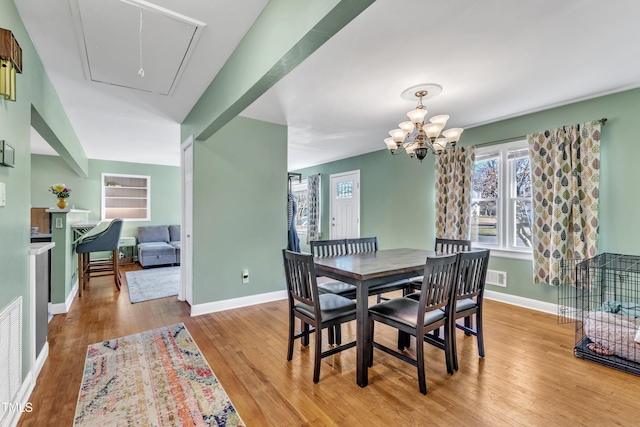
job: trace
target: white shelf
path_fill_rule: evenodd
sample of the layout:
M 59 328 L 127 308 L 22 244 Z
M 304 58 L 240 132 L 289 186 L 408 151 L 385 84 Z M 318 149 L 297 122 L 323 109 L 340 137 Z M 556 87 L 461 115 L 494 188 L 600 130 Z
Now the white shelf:
M 149 199 L 146 197 L 138 197 L 120 196 L 105 196 L 105 199 L 132 199 L 145 200 Z
M 126 220 L 135 220 L 142 221 L 150 219 L 150 176 L 132 175 L 114 174 L 102 173 L 102 217 L 104 221 L 116 217 L 122 218 Z M 112 204 L 117 204 L 122 206 L 109 206 Z

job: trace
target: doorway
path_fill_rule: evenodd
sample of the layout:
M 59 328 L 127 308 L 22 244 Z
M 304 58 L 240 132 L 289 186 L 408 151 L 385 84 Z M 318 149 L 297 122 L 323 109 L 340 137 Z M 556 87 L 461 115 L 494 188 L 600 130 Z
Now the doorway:
M 193 271 L 192 246 L 193 199 L 193 153 L 194 145 L 193 136 L 191 136 L 181 144 L 181 150 L 182 193 L 182 216 L 181 239 L 181 278 L 182 284 L 178 299 L 186 301 L 191 307 L 193 304 L 192 271 Z
M 330 175 L 330 183 L 331 187 L 330 192 L 330 239 L 356 238 L 360 237 L 360 170 Z

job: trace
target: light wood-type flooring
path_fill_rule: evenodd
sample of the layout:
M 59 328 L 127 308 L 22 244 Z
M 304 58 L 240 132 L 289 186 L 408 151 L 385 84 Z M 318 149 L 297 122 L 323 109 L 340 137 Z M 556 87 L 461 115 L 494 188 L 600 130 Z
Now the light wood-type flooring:
M 355 385 L 355 348 L 323 359 L 320 382 L 313 385 L 313 351 L 296 342 L 293 362 L 286 361 L 287 304 L 286 300 L 190 318 L 188 305 L 174 297 L 133 304 L 129 302 L 126 279 L 121 292 L 115 292 L 111 276 L 94 280 L 81 299 L 76 298 L 68 315 L 54 315 L 49 331 L 50 354 L 30 398 L 34 412 L 22 415 L 20 426 L 72 426 L 87 345 L 183 321 L 248 426 L 540 426 L 585 426 L 640 425 L 640 378 L 576 358 L 573 354 L 573 325 L 558 325 L 555 316 L 486 300 L 485 319 L 486 359 L 478 358 L 476 340 L 457 331 L 460 370 L 453 375 L 447 375 L 443 351 L 425 344 L 428 395 L 419 394 L 415 367 L 376 350 L 367 388 Z M 393 347 L 397 334 L 384 326 L 376 325 L 376 339 Z M 354 338 L 354 323 L 343 327 L 343 341 Z M 212 283 L 212 286 L 243 286 L 236 284 Z

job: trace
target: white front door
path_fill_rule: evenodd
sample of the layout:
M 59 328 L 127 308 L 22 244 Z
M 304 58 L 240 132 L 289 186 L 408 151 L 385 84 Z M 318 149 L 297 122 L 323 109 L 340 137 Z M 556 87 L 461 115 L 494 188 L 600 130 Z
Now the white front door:
M 356 238 L 360 237 L 360 170 L 330 175 L 331 191 L 330 216 L 330 239 Z
M 192 252 L 192 244 L 193 196 L 193 137 L 191 135 L 181 146 L 182 193 L 182 216 L 181 239 L 181 277 L 182 285 L 179 300 L 185 300 L 191 305 L 193 305 L 192 300 L 192 271 L 193 265 Z

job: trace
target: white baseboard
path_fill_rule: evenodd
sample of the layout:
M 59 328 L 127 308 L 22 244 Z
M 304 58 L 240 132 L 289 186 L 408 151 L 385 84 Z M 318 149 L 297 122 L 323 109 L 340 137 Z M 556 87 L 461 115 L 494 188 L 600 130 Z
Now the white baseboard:
M 284 290 L 272 292 L 225 300 L 193 305 L 191 308 L 191 317 L 222 311 L 249 306 L 264 303 L 286 299 L 288 291 Z
M 485 298 L 496 301 L 525 308 L 547 313 L 557 315 L 558 313 L 558 304 L 546 302 L 523 297 L 489 290 L 485 290 L 484 295 Z
M 32 372 L 29 372 L 23 382 L 16 396 L 15 402 L 19 404 L 20 411 L 16 411 L 7 419 L 7 423 L 3 426 L 10 427 L 16 427 L 22 414 L 20 410 L 31 411 L 30 406 L 28 409 L 27 404 L 33 390 L 36 382 L 32 375 Z
M 71 306 L 78 291 L 78 281 L 76 281 L 65 301 L 65 303 L 57 303 L 51 305 L 51 314 L 55 315 L 58 314 L 64 314 L 69 311 Z
M 33 376 L 34 378 L 34 382 L 37 380 L 47 358 L 48 358 L 49 352 L 49 345 L 46 341 L 41 351 L 36 360 L 36 362 L 35 371 Z

